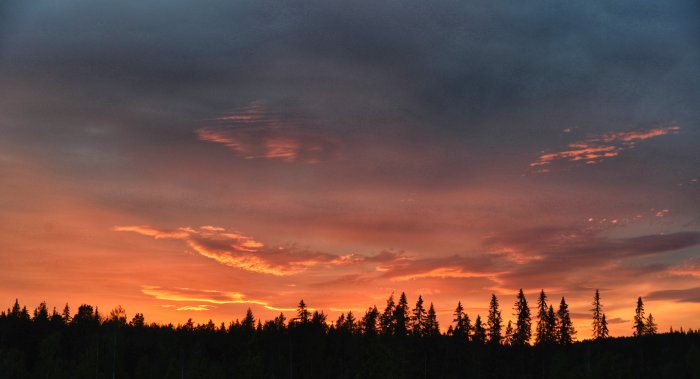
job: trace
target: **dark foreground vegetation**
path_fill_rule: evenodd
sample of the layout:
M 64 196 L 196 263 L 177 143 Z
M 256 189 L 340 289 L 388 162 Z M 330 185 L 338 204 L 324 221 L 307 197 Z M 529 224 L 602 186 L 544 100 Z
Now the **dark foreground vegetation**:
M 567 314 L 547 308 L 543 291 L 537 306 L 547 310 L 537 317 L 534 347 L 530 345 L 531 326 L 528 306 L 521 292 L 515 305 L 516 327 L 510 325 L 501 336 L 501 316 L 496 297 L 492 297 L 487 321 L 483 326 L 478 315 L 473 326 L 459 303 L 455 312 L 455 318 L 447 333 L 440 333 L 432 304 L 426 312 L 421 297 L 412 310 L 408 308 L 404 294 L 396 304 L 391 296 L 383 313 L 372 307 L 358 320 L 351 312 L 330 323 L 322 312 L 310 312 L 302 300 L 293 319 L 287 321 L 283 315 L 265 322 L 256 321 L 250 309 L 244 319 L 218 326 L 213 323 L 174 325 L 147 324 L 140 313 L 128 320 L 122 307 L 117 307 L 104 317 L 90 305 L 81 305 L 73 315 L 67 305 L 62 313 L 49 312 L 44 302 L 31 313 L 18 303 L 0 315 L 0 378 L 700 378 L 700 333 L 682 330 L 659 334 L 640 323 L 634 337 L 612 338 L 605 336 L 577 343 L 571 335 L 562 337 L 562 331 L 575 332 L 572 325 L 566 325 Z M 597 294 L 593 310 L 595 325 Z M 638 305 L 637 316 L 644 316 Z

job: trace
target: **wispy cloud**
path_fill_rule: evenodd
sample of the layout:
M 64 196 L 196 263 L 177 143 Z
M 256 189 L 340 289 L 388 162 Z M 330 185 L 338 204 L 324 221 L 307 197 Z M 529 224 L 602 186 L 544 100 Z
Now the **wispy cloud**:
M 215 305 L 236 304 L 245 304 L 260 305 L 267 309 L 279 311 L 292 311 L 296 308 L 283 308 L 273 306 L 266 301 L 261 300 L 251 299 L 241 293 L 215 290 L 205 290 L 186 288 L 165 288 L 158 286 L 150 286 L 146 285 L 142 287 L 142 293 L 159 300 L 180 302 L 199 303 L 209 303 L 202 305 L 189 305 L 176 308 L 176 310 L 193 310 L 202 311 L 209 310 L 211 304 Z
M 250 104 L 241 110 L 206 121 L 211 125 L 198 128 L 196 133 L 199 140 L 222 144 L 227 147 L 238 156 L 245 159 L 272 159 L 290 163 L 297 162 L 311 164 L 332 158 L 337 151 L 337 142 L 333 139 L 324 136 L 320 129 L 313 126 L 311 120 L 302 117 L 271 112 L 262 103 L 256 102 Z
M 641 141 L 665 135 L 678 133 L 680 126 L 671 126 L 620 132 L 611 132 L 593 136 L 582 140 L 571 143 L 566 148 L 559 151 L 551 152 L 542 152 L 536 161 L 529 164 L 530 168 L 535 172 L 541 173 L 548 172 L 552 163 L 560 161 L 582 163 L 589 165 L 598 164 L 606 159 L 618 156 L 623 151 L 633 149 L 639 141 Z
M 173 239 L 182 240 L 197 253 L 225 265 L 253 272 L 282 276 L 297 274 L 305 271 L 309 268 L 321 265 L 334 265 L 338 266 L 364 262 L 371 262 L 379 258 L 373 256 L 350 255 L 344 256 L 308 250 L 299 248 L 294 245 L 267 247 L 261 242 L 237 232 L 228 231 L 224 228 L 211 226 L 203 226 L 198 228 L 182 227 L 172 230 L 161 230 L 148 226 L 116 226 L 112 230 L 122 232 L 132 232 L 158 239 Z
M 683 302 L 700 303 L 700 287 L 694 287 L 694 288 L 667 290 L 654 291 L 648 294 L 645 298 L 649 300 L 671 300 L 677 302 Z

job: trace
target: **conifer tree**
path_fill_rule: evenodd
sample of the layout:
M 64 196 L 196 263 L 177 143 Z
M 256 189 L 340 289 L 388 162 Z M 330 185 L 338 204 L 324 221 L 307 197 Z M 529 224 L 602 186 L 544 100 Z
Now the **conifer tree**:
M 657 333 L 657 325 L 654 320 L 652 314 L 650 313 L 646 321 L 644 333 L 648 335 L 653 335 Z
M 489 307 L 489 312 L 487 320 L 488 331 L 489 341 L 493 344 L 500 344 L 501 341 L 502 319 L 497 298 L 494 293 L 492 296 Z
M 395 312 L 396 308 L 392 293 L 387 300 L 387 304 L 383 313 L 380 318 L 380 330 L 382 334 L 387 335 L 391 335 L 394 333 L 395 325 Z
M 139 328 L 144 327 L 145 323 L 145 319 L 143 314 L 141 313 L 136 313 L 132 319 L 131 324 L 133 326 Z
M 357 327 L 355 317 L 352 311 L 348 311 L 348 313 L 345 319 L 345 322 L 343 326 L 346 331 L 350 333 L 354 333 Z
M 464 311 L 464 309 L 460 301 L 458 304 L 453 314 L 454 316 L 453 321 L 455 324 L 453 331 L 453 335 L 460 337 L 467 338 L 468 340 L 471 329 L 471 322 L 468 315 Z
M 507 346 L 511 346 L 513 343 L 514 330 L 512 324 L 513 323 L 509 320 L 507 325 L 503 344 Z
M 562 297 L 557 314 L 558 322 L 558 331 L 557 335 L 558 339 L 557 342 L 561 345 L 567 345 L 571 344 L 576 333 L 573 326 L 567 304 L 564 297 Z
M 515 314 L 517 318 L 511 341 L 512 345 L 521 346 L 529 344 L 531 336 L 531 321 L 530 310 L 522 289 L 520 289 L 515 305 L 514 309 L 516 313 Z
M 437 319 L 436 314 L 433 303 L 431 303 L 426 317 L 425 322 L 424 334 L 428 336 L 436 336 L 440 335 L 439 326 Z
M 536 332 L 535 344 L 540 344 L 548 342 L 548 332 L 547 328 L 548 322 L 548 312 L 547 297 L 543 289 L 542 289 L 539 295 L 537 304 L 538 306 L 538 310 Z
M 360 322 L 363 335 L 372 336 L 377 334 L 377 326 L 379 315 L 378 308 L 375 306 L 368 309 Z
M 69 324 L 72 320 L 71 314 L 70 312 L 70 308 L 68 303 L 66 303 L 62 312 L 63 321 L 66 325 Z
M 558 331 L 557 324 L 557 319 L 552 305 L 550 305 L 548 309 L 547 315 L 546 330 L 546 343 L 554 343 L 558 340 L 557 331 Z
M 253 314 L 251 308 L 247 308 L 246 315 L 244 319 L 242 320 L 241 325 L 244 329 L 251 331 L 254 330 L 255 326 L 255 319 Z
M 34 310 L 33 315 L 33 321 L 36 323 L 44 323 L 48 322 L 49 318 L 49 316 L 47 306 L 45 302 L 43 302 Z
M 606 315 L 603 313 L 601 320 L 601 327 L 600 336 L 599 338 L 603 339 L 609 337 L 609 333 L 608 326 L 606 319 Z
M 425 335 L 426 327 L 426 312 L 423 305 L 423 300 L 421 295 L 419 295 L 416 305 L 412 312 L 411 321 L 412 334 L 417 336 L 421 336 Z
M 593 317 L 592 328 L 593 326 L 592 334 L 594 339 L 604 338 L 603 334 L 603 329 L 602 325 L 603 317 L 602 306 L 600 302 L 600 296 L 599 291 L 597 288 L 594 296 L 593 307 L 591 310 L 593 313 Z
M 409 313 L 409 309 L 407 300 L 406 296 L 404 292 L 402 292 L 394 312 L 395 326 L 395 335 L 402 336 L 407 335 L 408 329 L 408 323 L 410 319 Z
M 480 315 L 477 315 L 475 322 L 474 329 L 474 333 L 472 339 L 472 341 L 478 344 L 484 344 L 486 340 L 486 332 L 485 328 L 484 328 L 481 320 Z
M 280 312 L 279 316 L 277 316 L 274 320 L 274 328 L 278 331 L 283 331 L 286 327 L 285 323 L 286 319 L 286 318 L 282 312 Z
M 643 302 L 641 297 L 638 297 L 637 303 L 635 311 L 633 330 L 634 329 L 633 336 L 641 336 L 645 334 L 646 328 L 646 321 L 644 313 L 644 307 Z
M 297 317 L 299 322 L 304 325 L 308 324 L 309 320 L 310 314 L 306 305 L 303 299 L 302 298 L 297 308 Z

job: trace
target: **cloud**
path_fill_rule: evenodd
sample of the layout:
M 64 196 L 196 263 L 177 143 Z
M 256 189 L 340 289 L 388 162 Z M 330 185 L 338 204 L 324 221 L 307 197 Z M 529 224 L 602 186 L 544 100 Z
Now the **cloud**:
M 296 308 L 286 308 L 274 307 L 266 301 L 247 298 L 244 294 L 236 292 L 230 292 L 214 290 L 205 290 L 186 288 L 165 288 L 158 286 L 143 285 L 141 292 L 152 297 L 159 300 L 196 303 L 207 303 L 216 305 L 235 304 L 243 304 L 260 305 L 267 309 L 279 311 L 292 311 Z M 201 311 L 208 310 L 212 305 L 205 304 L 203 305 L 190 305 L 177 308 L 176 310 L 197 310 Z
M 569 144 L 568 149 L 558 151 L 551 153 L 542 153 L 535 162 L 530 163 L 530 168 L 535 172 L 548 172 L 551 165 L 555 162 L 562 161 L 569 162 L 584 163 L 588 165 L 596 164 L 602 162 L 606 159 L 618 156 L 623 151 L 633 149 L 639 141 L 645 140 L 669 134 L 675 134 L 679 132 L 680 126 L 668 126 L 663 127 L 620 132 L 611 132 L 597 135 L 575 142 Z
M 677 302 L 696 303 L 700 303 L 700 287 L 696 287 L 692 288 L 671 290 L 666 290 L 654 291 L 645 296 L 645 299 L 652 300 L 669 300 Z
M 311 120 L 299 116 L 271 113 L 262 103 L 254 102 L 239 111 L 220 116 L 207 122 L 214 125 L 201 127 L 196 130 L 197 138 L 202 141 L 223 144 L 238 156 L 244 159 L 270 159 L 290 163 L 298 162 L 311 164 L 330 159 L 337 153 L 338 144 L 332 139 L 322 136 L 321 129 L 314 127 Z

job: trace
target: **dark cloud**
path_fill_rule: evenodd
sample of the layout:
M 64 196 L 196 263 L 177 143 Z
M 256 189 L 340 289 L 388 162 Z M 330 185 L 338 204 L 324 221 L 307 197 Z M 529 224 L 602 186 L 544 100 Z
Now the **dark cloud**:
M 650 300 L 670 300 L 680 302 L 700 303 L 700 287 L 696 287 L 692 288 L 675 290 L 663 290 L 655 291 L 651 292 L 643 298 Z

